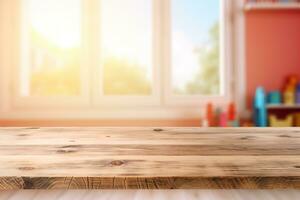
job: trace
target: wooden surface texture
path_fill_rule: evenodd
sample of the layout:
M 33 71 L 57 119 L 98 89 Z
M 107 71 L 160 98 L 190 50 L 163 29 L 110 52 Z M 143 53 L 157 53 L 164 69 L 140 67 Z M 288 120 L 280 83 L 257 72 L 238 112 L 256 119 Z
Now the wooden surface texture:
M 300 129 L 294 128 L 277 129 L 239 128 L 235 129 L 231 128 L 221 129 L 179 128 L 85 128 L 0 128 L 0 190 L 19 189 L 300 189 Z

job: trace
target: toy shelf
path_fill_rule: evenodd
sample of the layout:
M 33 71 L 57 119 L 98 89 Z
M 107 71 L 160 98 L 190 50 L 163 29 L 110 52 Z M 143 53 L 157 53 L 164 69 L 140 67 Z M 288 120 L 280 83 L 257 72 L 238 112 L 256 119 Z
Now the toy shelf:
M 246 11 L 257 10 L 292 10 L 300 10 L 300 3 L 296 2 L 293 3 L 292 1 L 291 3 L 277 2 L 278 3 L 273 2 L 267 3 L 269 2 L 261 3 L 250 2 L 245 4 L 244 8 Z
M 280 105 L 274 104 L 268 104 L 267 107 L 267 109 L 274 109 L 272 110 L 277 109 L 298 109 L 296 110 L 300 109 L 300 104 L 293 105 L 289 105 L 279 104 Z

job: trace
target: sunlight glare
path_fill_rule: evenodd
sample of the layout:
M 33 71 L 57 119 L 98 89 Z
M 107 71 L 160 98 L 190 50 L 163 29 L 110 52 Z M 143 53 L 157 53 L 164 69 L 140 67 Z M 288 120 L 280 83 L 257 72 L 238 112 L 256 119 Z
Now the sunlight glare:
M 30 11 L 28 14 L 29 16 L 29 20 L 33 29 L 37 31 L 51 42 L 58 46 L 62 48 L 69 48 L 80 45 L 81 35 L 81 29 L 80 24 L 81 18 L 80 13 L 81 5 L 78 0 L 22 0 L 26 2 Z
M 145 66 L 150 73 L 152 54 L 152 41 L 151 10 L 151 1 L 147 0 L 102 0 L 101 21 L 102 47 L 105 57 L 116 57 L 141 66 Z

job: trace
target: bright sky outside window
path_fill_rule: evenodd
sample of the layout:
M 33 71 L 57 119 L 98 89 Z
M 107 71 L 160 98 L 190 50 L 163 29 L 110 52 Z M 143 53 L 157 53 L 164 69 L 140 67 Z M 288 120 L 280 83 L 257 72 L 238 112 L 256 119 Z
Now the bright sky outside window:
M 220 61 L 220 8 L 221 0 L 211 0 L 207 1 L 197 0 L 171 0 L 172 22 L 172 49 L 172 88 L 174 93 L 178 95 L 220 95 L 221 88 L 220 73 L 221 68 Z

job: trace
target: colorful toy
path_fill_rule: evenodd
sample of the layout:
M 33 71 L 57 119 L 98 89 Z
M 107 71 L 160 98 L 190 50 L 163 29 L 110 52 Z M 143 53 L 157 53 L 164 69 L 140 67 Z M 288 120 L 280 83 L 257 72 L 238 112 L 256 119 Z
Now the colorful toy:
M 280 91 L 272 91 L 274 92 L 270 92 L 268 95 L 268 96 L 267 100 L 268 104 L 279 104 L 283 101 L 281 99 L 281 95 Z
M 248 120 L 250 121 L 244 121 L 239 125 L 242 127 L 254 127 L 255 126 L 252 121 Z
M 293 115 L 289 115 L 284 119 L 280 119 L 278 118 L 274 115 L 270 115 L 269 119 L 270 123 L 270 126 L 273 127 L 289 127 L 293 126 Z
M 227 127 L 228 126 L 227 119 L 227 115 L 224 111 L 222 114 L 221 112 L 220 118 L 220 122 L 219 126 L 222 127 Z
M 218 107 L 218 108 L 215 109 L 214 117 L 214 121 L 215 125 L 220 126 L 221 122 L 221 119 L 222 109 Z
M 286 83 L 284 87 L 283 96 L 283 103 L 287 105 L 294 105 L 296 101 L 296 93 L 297 85 L 299 80 L 297 75 L 291 75 L 287 77 L 287 79 Z
M 234 102 L 230 103 L 228 107 L 228 112 L 227 110 L 228 114 L 228 119 L 229 121 L 233 121 L 236 120 L 236 107 L 234 103 L 232 103 Z
M 286 86 L 290 86 L 294 88 L 297 86 L 299 79 L 297 75 L 291 75 L 287 77 L 287 79 Z
M 208 103 L 206 106 L 205 115 L 204 119 L 202 119 L 202 127 L 238 127 L 239 125 L 239 121 L 237 117 L 236 111 L 236 107 L 234 103 L 232 103 L 228 105 L 228 112 L 223 112 L 221 108 L 219 107 L 217 107 L 214 111 L 214 107 L 212 103 Z
M 297 86 L 296 91 L 296 103 L 299 104 L 300 104 L 300 82 Z
M 295 103 L 295 87 L 292 85 L 287 85 L 284 91 L 283 96 L 283 101 L 285 105 L 294 105 Z
M 267 115 L 266 102 L 266 98 L 265 91 L 263 87 L 258 87 L 256 91 L 253 107 L 254 107 L 254 121 L 256 126 L 259 127 L 266 127 L 267 125 Z
M 257 127 L 263 127 L 267 126 L 269 118 L 269 125 L 273 127 L 288 127 L 294 125 L 294 118 L 296 121 L 296 116 L 294 117 L 295 110 L 299 108 L 292 105 L 300 104 L 300 86 L 299 79 L 297 75 L 292 75 L 287 77 L 282 91 L 282 95 L 279 91 L 270 92 L 266 98 L 264 89 L 261 87 L 257 88 L 253 105 L 254 109 L 254 121 Z M 266 101 L 268 104 L 279 105 L 278 107 L 274 106 L 271 106 L 267 109 Z M 286 106 L 280 106 L 281 102 L 282 103 L 290 106 L 284 107 Z M 285 116 L 287 118 L 280 118 Z M 280 108 L 280 112 L 278 109 L 276 108 Z M 294 107 L 296 109 L 290 109 Z
M 294 125 L 298 127 L 300 127 L 300 113 L 296 113 L 298 114 L 295 114 L 294 119 L 295 124 Z
M 206 119 L 208 123 L 208 126 L 212 127 L 213 125 L 214 127 L 214 116 L 213 105 L 212 103 L 208 103 L 206 107 Z
M 236 107 L 235 102 L 234 104 L 233 102 L 229 104 L 228 107 L 228 119 L 227 126 L 232 127 L 239 127 L 240 125 L 238 118 L 237 120 L 236 111 Z
M 240 122 L 237 120 L 232 121 L 228 122 L 228 126 L 231 127 L 240 127 Z

